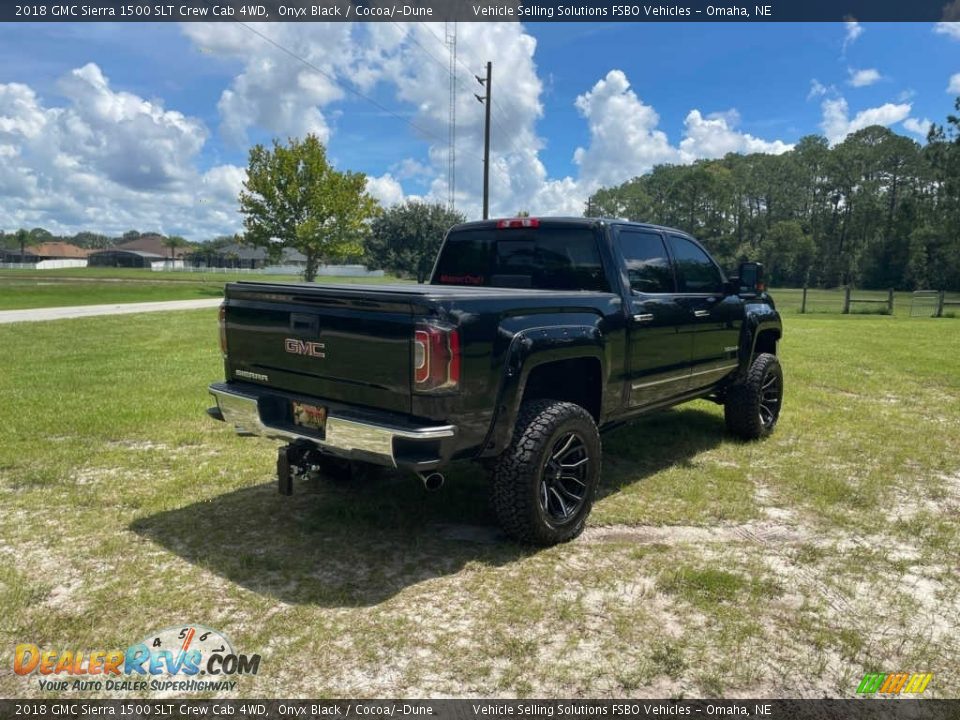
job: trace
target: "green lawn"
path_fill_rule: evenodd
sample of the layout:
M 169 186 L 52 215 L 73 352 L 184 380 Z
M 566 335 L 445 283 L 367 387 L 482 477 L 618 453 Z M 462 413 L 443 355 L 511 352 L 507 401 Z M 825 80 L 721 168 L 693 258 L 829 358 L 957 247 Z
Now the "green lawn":
M 239 280 L 282 282 L 299 282 L 299 277 L 288 275 L 267 275 L 228 273 L 195 273 L 155 272 L 148 270 L 100 268 L 72 268 L 60 270 L 0 270 L 0 310 L 97 304 L 196 299 L 222 297 L 224 283 Z M 394 277 L 342 277 L 325 276 L 317 278 L 317 282 L 378 284 L 399 281 Z
M 607 433 L 602 490 L 587 532 L 572 544 L 536 551 L 499 540 L 484 494 L 484 477 L 470 465 L 454 467 L 443 490 L 427 495 L 413 478 L 396 475 L 355 487 L 301 484 L 292 498 L 278 497 L 274 483 L 275 442 L 240 438 L 205 416 L 207 382 L 221 377 L 215 310 L 0 326 L 5 362 L 0 384 L 0 616 L 4 632 L 0 663 L 9 669 L 14 642 L 75 650 L 124 648 L 160 628 L 198 622 L 225 632 L 239 651 L 263 655 L 259 676 L 240 679 L 238 696 L 702 696 L 851 696 L 864 672 L 933 672 L 927 696 L 960 696 L 956 660 L 960 646 L 960 327 L 956 321 L 857 316 L 789 315 L 781 350 L 788 385 L 781 425 L 768 441 L 743 445 L 724 434 L 721 408 L 700 401 Z M 37 681 L 0 673 L 2 696 L 40 696 Z

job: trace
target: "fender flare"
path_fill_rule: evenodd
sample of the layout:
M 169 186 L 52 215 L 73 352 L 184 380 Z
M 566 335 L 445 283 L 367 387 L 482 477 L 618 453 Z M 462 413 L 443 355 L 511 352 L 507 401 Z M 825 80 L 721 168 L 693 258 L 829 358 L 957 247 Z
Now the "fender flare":
M 749 367 L 755 354 L 757 338 L 764 332 L 775 332 L 778 341 L 782 336 L 782 321 L 779 313 L 774 310 L 766 313 L 748 312 L 744 320 L 740 344 L 740 373 L 745 372 Z
M 497 455 L 509 444 L 525 389 L 531 373 L 539 366 L 558 361 L 589 358 L 598 360 L 601 368 L 601 378 L 606 377 L 607 364 L 604 352 L 605 346 L 602 332 L 597 327 L 586 325 L 562 325 L 523 329 L 514 335 L 505 354 L 493 415 L 490 426 L 479 451 L 480 456 Z

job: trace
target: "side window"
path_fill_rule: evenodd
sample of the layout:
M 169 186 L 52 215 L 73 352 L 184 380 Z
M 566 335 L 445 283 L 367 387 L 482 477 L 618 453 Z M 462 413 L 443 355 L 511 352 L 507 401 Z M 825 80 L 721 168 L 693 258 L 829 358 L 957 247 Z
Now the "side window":
M 718 268 L 707 254 L 698 246 L 686 238 L 670 235 L 669 242 L 676 263 L 680 292 L 693 293 L 719 293 L 723 291 L 723 278 Z
M 532 239 L 512 239 L 508 236 L 495 242 L 498 274 L 493 277 L 493 285 L 504 285 L 514 287 L 532 287 L 559 290 L 609 291 L 596 240 L 591 232 L 554 237 L 537 235 Z
M 618 233 L 617 240 L 620 252 L 625 262 L 630 285 L 633 290 L 644 293 L 671 293 L 675 291 L 673 273 L 661 234 L 656 232 L 632 230 L 622 230 Z

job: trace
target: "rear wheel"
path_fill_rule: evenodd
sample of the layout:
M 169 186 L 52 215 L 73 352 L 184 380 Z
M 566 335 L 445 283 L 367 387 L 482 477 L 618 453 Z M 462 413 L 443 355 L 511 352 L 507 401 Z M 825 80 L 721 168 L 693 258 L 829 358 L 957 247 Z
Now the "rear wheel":
M 753 440 L 768 436 L 774 429 L 778 420 L 782 404 L 783 392 L 783 374 L 778 358 L 770 353 L 761 353 L 754 358 L 744 380 L 729 389 L 725 403 L 725 419 L 728 430 L 744 439 Z
M 591 509 L 599 479 L 601 463 L 601 445 L 598 431 L 590 414 L 583 408 L 573 403 L 548 400 L 524 402 L 519 413 L 512 443 L 499 459 L 493 474 L 492 503 L 501 526 L 513 538 L 522 542 L 545 545 L 568 541 L 581 533 Z

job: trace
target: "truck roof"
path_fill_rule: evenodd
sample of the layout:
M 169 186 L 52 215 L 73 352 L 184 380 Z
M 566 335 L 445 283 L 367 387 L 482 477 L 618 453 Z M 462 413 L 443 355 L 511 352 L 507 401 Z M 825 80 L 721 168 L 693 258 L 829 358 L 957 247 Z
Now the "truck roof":
M 559 226 L 563 225 L 579 227 L 590 227 L 600 225 L 626 225 L 669 232 L 688 237 L 689 233 L 679 229 L 656 224 L 617 218 L 605 218 L 562 216 L 534 216 L 529 219 L 537 219 L 541 225 L 552 226 Z M 471 221 L 453 226 L 450 230 L 485 229 L 496 229 L 499 222 L 506 220 L 526 219 L 527 218 L 493 218 L 485 220 Z

